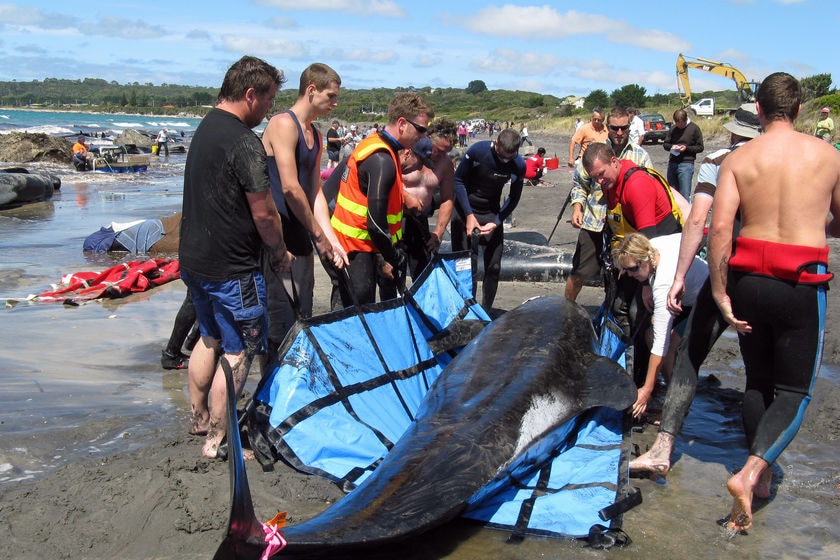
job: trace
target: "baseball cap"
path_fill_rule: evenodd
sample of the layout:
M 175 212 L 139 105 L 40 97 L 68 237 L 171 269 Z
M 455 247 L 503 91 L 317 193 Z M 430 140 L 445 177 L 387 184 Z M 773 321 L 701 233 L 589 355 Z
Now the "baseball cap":
M 432 143 L 430 139 L 425 137 L 418 141 L 416 145 L 412 149 L 412 150 L 426 167 L 433 169 L 434 165 L 431 160 L 432 150 Z
M 762 131 L 755 103 L 747 103 L 740 106 L 736 111 L 732 120 L 723 125 L 725 129 L 739 136 L 747 138 L 755 138 L 759 136 Z
M 828 107 L 823 107 L 821 111 L 821 112 L 826 113 L 830 112 L 830 108 Z

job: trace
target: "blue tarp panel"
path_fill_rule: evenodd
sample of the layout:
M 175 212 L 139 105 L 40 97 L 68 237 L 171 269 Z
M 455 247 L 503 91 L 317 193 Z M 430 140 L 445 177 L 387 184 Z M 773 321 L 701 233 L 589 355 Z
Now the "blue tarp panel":
M 469 254 L 461 252 L 440 256 L 408 290 L 406 298 L 364 306 L 362 311 L 352 308 L 298 322 L 287 337 L 256 392 L 255 419 L 252 423 L 252 443 L 259 459 L 264 463 L 282 459 L 301 471 L 327 476 L 349 489 L 364 480 L 407 428 L 427 391 L 454 356 L 448 352 L 435 356 L 426 341 L 457 320 L 489 322 L 488 314 L 473 300 Z
M 357 309 L 350 308 L 297 323 L 285 340 L 274 363 L 256 391 L 255 404 L 249 415 L 249 437 L 259 460 L 265 465 L 281 459 L 301 471 L 328 477 L 349 491 L 367 477 L 408 427 L 426 392 L 454 356 L 454 352 L 434 355 L 427 341 L 456 320 L 490 320 L 473 298 L 469 253 L 441 255 L 410 288 L 406 297 Z M 509 476 L 497 485 L 488 485 L 472 498 L 466 516 L 515 533 L 570 537 L 586 536 L 594 524 L 606 522 L 597 515 L 601 509 L 615 502 L 626 482 L 626 449 L 621 412 L 601 408 L 588 411 L 564 424 L 509 469 Z M 621 515 L 611 521 L 614 528 L 620 527 Z
M 600 407 L 583 413 L 560 427 L 543 441 L 547 446 L 554 444 L 554 448 L 533 449 L 528 458 L 524 458 L 511 467 L 509 475 L 499 487 L 487 486 L 470 500 L 470 506 L 463 517 L 484 521 L 490 526 L 513 531 L 519 534 L 532 534 L 552 536 L 586 537 L 592 526 L 606 521 L 599 517 L 599 511 L 615 502 L 620 483 L 623 435 L 623 412 L 608 408 Z M 533 462 L 529 462 L 533 455 L 544 457 L 535 470 Z

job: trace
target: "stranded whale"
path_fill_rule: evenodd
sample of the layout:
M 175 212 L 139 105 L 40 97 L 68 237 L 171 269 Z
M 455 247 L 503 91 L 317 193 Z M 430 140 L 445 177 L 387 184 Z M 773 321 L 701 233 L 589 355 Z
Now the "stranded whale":
M 348 550 L 360 547 L 381 545 L 427 531 L 462 514 L 470 497 L 488 484 L 506 476 L 506 469 L 546 434 L 586 409 L 601 405 L 623 410 L 634 402 L 637 392 L 629 376 L 615 363 L 594 353 L 594 332 L 587 311 L 559 296 L 532 299 L 492 322 L 447 366 L 417 411 L 416 419 L 370 477 L 336 504 L 310 520 L 282 529 L 288 544 L 277 556 Z M 234 498 L 230 531 L 215 558 L 257 558 L 260 547 L 246 545 L 244 533 L 233 529 L 254 526 L 247 520 L 237 518 L 237 493 L 247 492 L 247 482 L 236 481 L 237 461 L 231 461 Z M 263 534 L 252 528 L 249 543 L 256 544 Z M 237 438 L 231 438 L 231 457 L 241 454 L 234 447 Z M 250 507 L 250 495 L 239 500 Z

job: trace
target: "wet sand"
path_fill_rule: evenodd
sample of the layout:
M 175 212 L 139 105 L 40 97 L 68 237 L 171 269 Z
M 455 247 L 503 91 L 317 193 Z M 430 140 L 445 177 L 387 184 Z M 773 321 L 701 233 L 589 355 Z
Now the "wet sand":
M 212 558 L 227 526 L 230 495 L 227 463 L 200 458 L 201 438 L 187 435 L 186 372 L 160 370 L 159 357 L 185 290 L 178 282 L 122 300 L 92 303 L 71 309 L 56 305 L 17 305 L 1 315 L 4 392 L 0 401 L 0 558 Z M 628 558 L 840 558 L 840 467 L 837 459 L 840 434 L 840 374 L 836 365 L 825 368 L 799 434 L 774 467 L 773 498 L 757 511 L 750 535 L 728 540 L 714 522 L 728 512 L 731 502 L 724 483 L 747 456 L 739 419 L 743 371 L 735 336 L 728 333 L 716 347 L 701 373 L 702 386 L 677 445 L 677 456 L 667 480 L 633 480 L 642 491 L 644 503 L 625 515 L 624 528 L 634 543 L 608 553 L 584 547 L 580 542 L 530 537 L 518 545 L 506 544 L 507 534 L 458 521 L 374 557 L 389 558 L 508 559 L 613 557 Z M 79 182 L 79 175 L 66 175 L 60 198 L 51 205 L 55 235 L 42 243 L 51 260 L 38 266 L 1 244 L 4 263 L 0 284 L 4 297 L 39 290 L 68 270 L 102 268 L 105 263 L 87 260 L 81 255 L 81 238 L 105 223 L 101 219 L 118 203 L 122 211 L 142 217 L 178 209 L 177 192 L 156 183 L 117 188 Z M 254 462 L 248 462 L 248 474 L 258 518 L 266 520 L 280 510 L 288 511 L 291 524 L 308 518 L 342 497 L 339 489 L 323 479 L 298 473 L 279 463 L 267 474 Z M 562 168 L 547 174 L 555 188 L 527 187 L 508 238 L 545 244 L 570 185 L 570 173 Z M 502 282 L 495 307 L 504 311 L 535 295 L 563 294 L 563 283 Z M 825 363 L 840 364 L 836 326 L 840 305 L 834 289 L 829 291 Z M 565 214 L 550 244 L 572 252 L 576 235 Z M 564 160 L 568 139 L 534 134 L 532 140 Z M 578 301 L 593 312 L 604 296 L 601 288 L 586 287 Z M 328 284 L 320 273 L 316 281 L 316 312 L 326 310 Z M 649 426 L 631 438 L 643 450 L 652 442 L 656 428 Z M 667 155 L 659 145 L 647 147 L 662 172 Z M 831 269 L 839 271 L 840 240 L 831 240 Z M 98 202 L 80 206 L 77 198 L 83 194 Z M 37 227 L 22 217 L 16 227 Z M 107 201 L 123 192 L 122 202 Z

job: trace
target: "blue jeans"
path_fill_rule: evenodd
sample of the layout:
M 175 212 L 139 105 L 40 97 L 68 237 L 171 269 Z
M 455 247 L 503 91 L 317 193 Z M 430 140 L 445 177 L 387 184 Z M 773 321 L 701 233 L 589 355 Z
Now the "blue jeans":
M 676 188 L 687 200 L 690 200 L 692 181 L 694 170 L 694 161 L 678 163 L 674 162 L 669 162 L 667 170 L 667 179 L 672 188 Z

